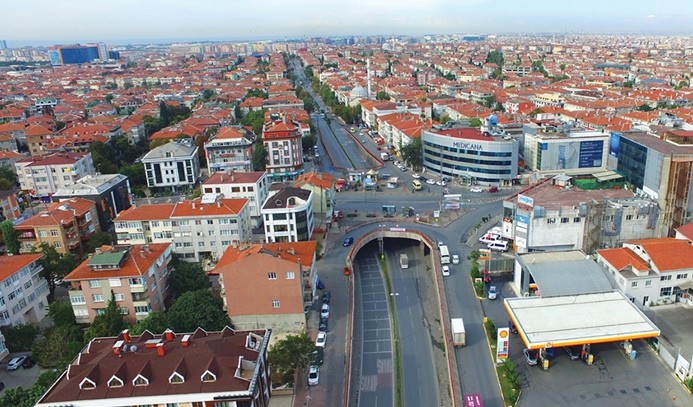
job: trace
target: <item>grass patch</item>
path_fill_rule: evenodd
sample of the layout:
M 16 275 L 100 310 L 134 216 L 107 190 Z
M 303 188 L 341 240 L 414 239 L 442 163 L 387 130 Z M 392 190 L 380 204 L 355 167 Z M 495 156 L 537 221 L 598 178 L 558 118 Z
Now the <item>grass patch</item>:
M 388 312 L 393 328 L 393 342 L 394 346 L 393 355 L 394 382 L 395 390 L 395 406 L 402 406 L 402 378 L 400 352 L 400 345 L 399 341 L 397 320 L 394 295 L 388 295 L 393 292 L 388 270 L 384 255 L 379 257 L 379 263 L 384 275 L 388 299 L 388 304 L 390 312 Z
M 518 399 L 520 394 L 519 375 L 517 371 L 517 367 L 513 361 L 507 358 L 502 365 L 497 365 L 496 369 L 502 393 L 504 399 L 509 405 L 514 406 Z M 495 325 L 491 319 L 487 319 L 483 324 L 493 357 L 495 357 L 497 346 L 497 338 Z

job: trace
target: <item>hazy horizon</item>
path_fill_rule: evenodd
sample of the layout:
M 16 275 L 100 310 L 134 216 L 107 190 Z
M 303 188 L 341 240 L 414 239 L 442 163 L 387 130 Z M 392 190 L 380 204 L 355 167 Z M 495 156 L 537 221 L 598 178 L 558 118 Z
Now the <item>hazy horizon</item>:
M 150 0 L 146 2 L 127 0 L 117 2 L 61 0 L 24 0 L 3 5 L 3 24 L 0 28 L 0 40 L 6 40 L 10 48 L 59 44 L 102 42 L 115 45 L 208 41 L 247 41 L 297 39 L 310 37 L 428 35 L 537 33 L 573 34 L 693 35 L 693 2 L 689 0 L 662 0 L 655 2 L 615 0 L 611 2 L 584 0 L 576 4 L 542 0 L 520 3 L 508 0 L 431 0 L 427 1 L 401 0 L 336 0 L 328 4 L 314 0 L 305 0 L 295 4 L 274 0 L 237 4 L 216 0 L 200 0 L 193 2 L 178 0 Z

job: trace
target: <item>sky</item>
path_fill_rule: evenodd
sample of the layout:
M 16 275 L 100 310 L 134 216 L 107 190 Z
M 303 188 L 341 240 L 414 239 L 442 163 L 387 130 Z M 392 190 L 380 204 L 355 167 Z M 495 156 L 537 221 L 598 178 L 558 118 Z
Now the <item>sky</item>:
M 406 35 L 419 36 L 429 34 L 494 34 L 543 32 L 581 34 L 597 33 L 630 34 L 693 34 L 693 0 L 493 0 L 207 0 L 19 0 L 5 1 L 0 10 L 0 40 L 6 40 L 9 47 L 71 43 L 102 42 L 113 44 L 205 40 L 289 39 L 318 36 Z

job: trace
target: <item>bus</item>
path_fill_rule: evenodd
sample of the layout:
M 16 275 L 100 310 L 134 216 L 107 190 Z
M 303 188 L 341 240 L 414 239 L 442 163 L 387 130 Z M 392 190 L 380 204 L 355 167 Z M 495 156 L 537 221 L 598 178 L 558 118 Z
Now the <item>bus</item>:
M 450 262 L 450 256 L 448 248 L 446 245 L 441 245 L 440 248 L 441 264 L 449 264 Z
M 412 182 L 412 188 L 416 191 L 418 191 L 422 189 L 422 185 L 420 181 L 415 179 Z

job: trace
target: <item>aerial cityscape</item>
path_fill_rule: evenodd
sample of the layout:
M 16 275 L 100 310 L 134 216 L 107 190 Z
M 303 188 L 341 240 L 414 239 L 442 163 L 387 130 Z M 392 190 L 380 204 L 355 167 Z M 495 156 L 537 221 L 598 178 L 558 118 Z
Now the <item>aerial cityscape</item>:
M 218 1 L 81 2 L 28 0 L 4 5 L 0 41 L 0 366 L 0 406 L 306 407 L 311 406 L 693 406 L 693 5 L 683 1 L 611 2 L 410 1 L 262 2 L 234 5 Z

